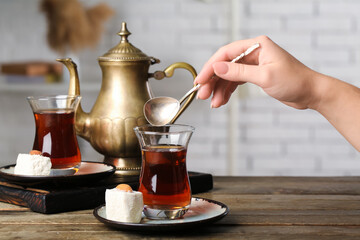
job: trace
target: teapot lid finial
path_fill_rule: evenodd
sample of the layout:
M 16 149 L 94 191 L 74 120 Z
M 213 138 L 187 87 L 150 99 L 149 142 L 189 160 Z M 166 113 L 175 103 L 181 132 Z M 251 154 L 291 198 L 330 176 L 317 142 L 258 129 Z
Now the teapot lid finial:
M 120 41 L 121 43 L 128 42 L 128 39 L 127 39 L 130 34 L 131 36 L 131 32 L 128 31 L 126 24 L 126 22 L 122 22 L 122 24 L 120 32 L 117 34 L 121 37 L 121 41 Z
M 106 53 L 102 56 L 98 58 L 99 62 L 107 62 L 112 61 L 110 62 L 119 61 L 149 61 L 152 63 L 156 63 L 160 61 L 152 57 L 150 57 L 145 54 L 140 50 L 134 46 L 128 41 L 128 37 L 131 33 L 127 30 L 126 22 L 122 22 L 122 26 L 120 31 L 118 34 L 121 38 L 120 42 Z

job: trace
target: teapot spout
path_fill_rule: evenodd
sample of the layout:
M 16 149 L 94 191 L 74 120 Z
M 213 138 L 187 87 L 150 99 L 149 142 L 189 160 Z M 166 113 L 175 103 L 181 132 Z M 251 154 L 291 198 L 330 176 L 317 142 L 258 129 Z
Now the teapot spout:
M 73 62 L 71 58 L 64 58 L 62 59 L 56 59 L 56 61 L 63 63 L 67 68 L 69 72 L 70 76 L 69 86 L 68 93 L 70 95 L 80 95 L 79 76 L 78 78 L 77 66 L 75 62 Z
M 77 69 L 77 65 L 73 62 L 71 58 L 64 58 L 62 59 L 56 59 L 56 61 L 63 63 L 67 68 L 69 72 L 70 76 L 69 86 L 68 93 L 70 95 L 80 95 L 80 87 L 78 74 Z M 88 140 L 90 139 L 90 135 L 89 126 L 90 128 L 89 114 L 84 112 L 81 106 L 81 102 L 80 102 L 76 111 L 75 122 L 75 127 L 77 135 L 84 138 L 84 139 Z

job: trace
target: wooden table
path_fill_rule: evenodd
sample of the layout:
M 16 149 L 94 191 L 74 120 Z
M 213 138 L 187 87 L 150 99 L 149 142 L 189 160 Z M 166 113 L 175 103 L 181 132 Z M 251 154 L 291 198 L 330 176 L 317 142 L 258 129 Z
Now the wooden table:
M 145 238 L 150 239 L 162 238 L 167 239 L 237 239 L 354 239 L 360 239 L 360 177 L 311 177 L 307 178 L 299 177 L 214 177 L 214 190 L 207 193 L 199 194 L 197 196 L 213 199 L 225 203 L 230 209 L 229 215 L 213 225 L 186 231 L 162 234 L 156 233 L 151 234 L 134 232 L 125 232 L 109 228 L 95 219 L 91 210 L 87 210 L 48 215 L 36 213 L 24 208 L 0 202 L 0 239 L 141 239 Z

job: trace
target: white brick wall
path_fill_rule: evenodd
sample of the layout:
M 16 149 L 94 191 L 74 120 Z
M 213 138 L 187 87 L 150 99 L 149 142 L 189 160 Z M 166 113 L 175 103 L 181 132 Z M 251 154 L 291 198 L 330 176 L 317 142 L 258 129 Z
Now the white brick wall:
M 97 90 L 85 89 L 88 84 L 100 84 L 101 72 L 96 59 L 119 41 L 118 32 L 122 21 L 127 21 L 129 30 L 133 33 L 129 38 L 130 42 L 148 55 L 161 59 L 161 63 L 150 67 L 150 72 L 163 69 L 174 62 L 185 61 L 191 64 L 199 71 L 208 58 L 221 46 L 230 42 L 232 25 L 230 16 L 232 6 L 230 1 L 173 0 L 169 1 L 151 0 L 105 0 L 116 12 L 115 16 L 105 24 L 106 30 L 97 49 L 85 50 L 78 55 L 84 108 L 89 111 L 97 96 Z M 320 114 L 309 110 L 301 111 L 290 108 L 268 97 L 242 99 L 234 97 L 239 102 L 238 115 L 238 140 L 236 144 L 237 157 L 233 173 L 240 175 L 320 175 L 360 175 L 360 155 Z M 235 9 L 240 18 L 238 34 L 241 38 L 253 37 L 264 34 L 268 35 L 276 42 L 310 67 L 356 85 L 360 87 L 360 2 L 355 0 L 240 0 L 239 9 Z M 45 18 L 38 10 L 38 0 L 6 0 L 0 2 L 0 62 L 33 59 L 53 60 L 59 55 L 47 48 Z M 208 172 L 219 175 L 229 174 L 228 155 L 228 140 L 229 106 L 210 110 L 210 101 L 194 101 L 178 122 L 195 125 L 196 129 L 189 147 L 188 160 L 189 170 Z M 0 117 L 0 165 L 14 163 L 17 153 L 32 146 L 34 124 L 30 109 L 25 100 L 26 95 L 43 93 L 41 89 L 25 88 L 21 90 L 9 91 L 7 85 L 0 85 L 0 108 L 3 113 Z M 177 70 L 173 78 L 160 81 L 150 80 L 155 95 L 168 95 L 180 98 L 192 84 L 190 74 L 185 71 Z M 81 140 L 81 148 L 84 160 L 101 161 L 101 157 L 85 142 Z M 89 6 L 96 4 L 101 0 L 82 1 Z M 50 90 L 54 92 L 67 92 L 65 88 Z

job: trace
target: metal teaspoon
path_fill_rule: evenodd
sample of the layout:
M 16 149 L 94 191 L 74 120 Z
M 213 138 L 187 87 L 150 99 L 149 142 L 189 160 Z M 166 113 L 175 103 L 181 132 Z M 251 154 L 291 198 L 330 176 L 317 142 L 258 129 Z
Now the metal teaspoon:
M 171 122 L 178 112 L 183 101 L 187 99 L 189 95 L 198 90 L 201 85 L 197 84 L 184 95 L 180 100 L 170 97 L 155 97 L 148 100 L 144 105 L 143 111 L 146 119 L 151 125 L 156 126 L 163 126 Z M 235 58 L 231 61 L 233 63 L 238 61 L 252 52 L 261 45 L 257 43 L 253 45 L 240 55 Z M 216 75 L 212 76 L 215 77 Z

